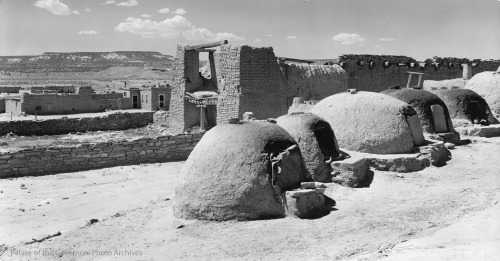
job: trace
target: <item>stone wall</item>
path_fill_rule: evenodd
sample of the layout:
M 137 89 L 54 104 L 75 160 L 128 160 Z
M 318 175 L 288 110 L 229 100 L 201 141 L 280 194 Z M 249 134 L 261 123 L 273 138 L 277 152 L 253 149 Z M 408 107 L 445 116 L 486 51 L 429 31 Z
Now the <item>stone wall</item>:
M 33 175 L 41 175 L 101 168 L 115 166 L 145 163 L 164 162 L 186 160 L 192 150 L 204 134 L 182 134 L 173 136 L 162 136 L 154 138 L 143 138 L 127 141 L 121 141 L 87 144 L 71 146 L 27 149 L 9 153 L 0 153 L 0 178 L 15 177 Z
M 154 112 L 140 112 L 136 113 L 121 112 L 99 117 L 70 118 L 24 121 L 0 121 L 0 135 L 5 135 L 11 132 L 20 135 L 55 135 L 64 134 L 72 132 L 98 131 L 115 130 L 122 130 L 143 127 L 153 122 L 153 116 Z
M 470 65 L 469 70 L 472 70 L 472 75 L 485 71 L 495 71 L 500 64 L 500 61 L 469 60 L 464 58 L 444 58 L 436 57 L 432 59 L 428 59 L 423 62 L 419 62 L 410 57 L 404 56 L 370 55 L 343 55 L 339 57 L 338 61 L 348 73 L 348 84 L 349 88 L 355 88 L 359 90 L 379 92 L 396 85 L 402 86 L 406 86 L 408 76 L 405 72 L 410 71 L 424 73 L 423 79 L 432 80 L 443 80 L 461 78 L 463 77 L 463 69 L 462 64 L 466 64 Z M 417 85 L 417 77 L 413 77 L 411 86 Z

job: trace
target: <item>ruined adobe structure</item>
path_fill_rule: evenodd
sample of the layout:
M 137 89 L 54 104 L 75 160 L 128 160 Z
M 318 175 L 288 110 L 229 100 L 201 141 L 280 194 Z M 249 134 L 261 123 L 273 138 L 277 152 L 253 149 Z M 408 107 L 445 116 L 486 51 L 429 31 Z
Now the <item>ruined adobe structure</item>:
M 224 122 L 232 118 L 241 118 L 244 112 L 251 111 L 258 119 L 274 118 L 287 113 L 288 109 L 292 104 L 294 97 L 301 96 L 307 99 L 318 100 L 339 92 L 347 90 L 347 73 L 338 65 L 317 65 L 287 64 L 278 60 L 271 47 L 256 48 L 245 45 L 241 46 L 222 44 L 218 52 L 202 49 L 192 49 L 185 45 L 178 45 L 176 58 L 174 65 L 174 80 L 170 107 L 171 119 L 171 133 L 179 133 L 200 123 L 200 109 L 186 101 L 186 92 L 212 91 L 218 93 L 216 105 L 208 105 L 205 110 L 207 124 L 214 125 Z M 209 51 L 210 72 L 211 78 L 205 78 L 199 71 L 199 54 L 203 51 Z
M 486 71 L 495 71 L 500 64 L 500 61 L 492 61 L 472 60 L 456 58 L 444 58 L 428 59 L 423 62 L 417 61 L 413 58 L 405 56 L 373 55 L 343 55 L 339 57 L 338 61 L 348 73 L 349 80 L 348 81 L 349 88 L 354 88 L 359 90 L 379 92 L 384 90 L 392 86 L 405 86 L 408 78 L 406 72 L 411 71 L 423 73 L 426 80 L 444 80 L 461 78 L 465 79 L 469 79 L 475 74 Z M 413 79 L 412 86 L 416 84 L 417 79 Z

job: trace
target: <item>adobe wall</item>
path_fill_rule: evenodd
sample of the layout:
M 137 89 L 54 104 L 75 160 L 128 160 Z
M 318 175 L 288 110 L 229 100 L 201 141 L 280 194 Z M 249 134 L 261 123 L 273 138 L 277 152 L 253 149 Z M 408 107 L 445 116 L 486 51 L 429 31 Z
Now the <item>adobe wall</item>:
M 348 78 L 347 72 L 340 65 L 318 65 L 296 64 L 282 64 L 281 69 L 285 77 L 286 83 L 286 88 L 285 93 L 286 97 L 287 109 L 292 105 L 294 97 L 302 97 L 306 100 L 320 100 L 324 98 L 337 93 L 346 91 L 348 88 L 347 84 Z
M 241 46 L 240 61 L 240 107 L 239 116 L 241 117 L 244 112 L 249 111 L 253 112 L 257 119 L 276 118 L 287 113 L 288 107 L 286 101 L 287 96 L 286 91 L 286 83 L 281 71 L 280 66 L 274 53 L 272 48 L 255 48 L 248 46 Z
M 241 116 L 239 103 L 240 95 L 240 55 L 241 49 L 239 46 L 225 45 L 220 46 L 220 52 L 215 53 L 215 60 L 216 72 L 218 83 L 219 96 L 217 108 L 217 124 L 226 122 L 231 118 L 237 118 Z
M 321 99 L 347 89 L 347 74 L 339 65 L 331 65 L 279 64 L 271 47 L 256 48 L 244 45 L 240 46 L 222 45 L 219 52 L 215 54 L 216 62 L 216 71 L 218 78 L 219 99 L 217 107 L 217 122 L 222 123 L 231 118 L 241 118 L 243 113 L 247 111 L 252 111 L 257 119 L 275 118 L 287 113 L 288 109 L 293 104 L 293 97 L 302 96 L 308 99 Z
M 170 131 L 173 133 L 180 133 L 184 131 L 186 125 L 185 122 L 185 110 L 184 106 L 185 102 L 184 100 L 186 84 L 186 75 L 190 75 L 191 73 L 188 68 L 192 68 L 192 65 L 186 64 L 185 60 L 186 46 L 184 45 L 178 45 L 176 54 L 175 59 L 173 63 L 173 79 L 171 93 L 171 97 L 169 109 L 171 117 Z
M 10 87 L 4 86 L 0 86 L 0 93 L 19 93 L 19 90 L 21 90 L 21 87 L 16 87 L 8 86 Z
M 41 115 L 67 114 L 99 112 L 109 109 L 118 110 L 118 99 L 114 98 L 116 96 L 122 94 L 94 94 L 89 96 L 85 95 L 65 94 L 24 94 L 21 96 L 22 106 L 17 108 L 19 109 L 6 108 L 6 112 L 12 112 L 17 115 L 21 114 L 23 112 L 30 114 L 35 114 L 35 108 L 39 106 L 42 110 L 37 110 L 36 114 Z M 121 98 L 122 105 L 122 109 L 132 109 L 132 103 L 131 98 Z
M 153 112 L 140 112 L 136 113 L 120 112 L 101 117 L 71 118 L 54 119 L 31 121 L 0 121 L 0 136 L 5 135 L 11 132 L 20 135 L 55 135 L 64 134 L 72 132 L 98 131 L 115 130 L 122 130 L 143 127 L 153 122 Z
M 148 99 L 147 102 L 142 104 L 142 108 L 145 109 L 153 111 L 160 110 L 161 108 L 160 109 L 159 95 L 164 95 L 164 105 L 163 109 L 169 109 L 170 102 L 171 92 L 170 88 L 151 88 L 149 89 L 141 90 L 141 94 L 148 95 Z
M 410 57 L 404 56 L 370 55 L 343 55 L 339 57 L 338 61 L 348 73 L 348 82 L 349 88 L 355 88 L 359 90 L 379 92 L 396 85 L 402 86 L 406 86 L 408 76 L 405 72 L 410 71 L 425 73 L 423 80 L 443 80 L 461 78 L 463 77 L 463 71 L 462 64 L 469 64 L 472 71 L 472 75 L 485 71 L 494 71 L 500 65 L 500 61 L 489 61 L 471 60 L 459 58 L 444 58 L 428 59 L 423 62 L 419 62 Z M 411 86 L 417 85 L 417 77 L 413 76 Z
M 10 153 L 0 153 L 0 178 L 17 177 L 22 176 L 51 174 L 102 168 L 106 167 L 146 163 L 153 163 L 186 160 L 190 153 L 204 134 L 181 134 L 173 136 L 162 136 L 154 138 L 143 138 L 127 141 L 128 140 L 110 142 L 96 143 L 62 147 L 55 147 L 26 149 Z

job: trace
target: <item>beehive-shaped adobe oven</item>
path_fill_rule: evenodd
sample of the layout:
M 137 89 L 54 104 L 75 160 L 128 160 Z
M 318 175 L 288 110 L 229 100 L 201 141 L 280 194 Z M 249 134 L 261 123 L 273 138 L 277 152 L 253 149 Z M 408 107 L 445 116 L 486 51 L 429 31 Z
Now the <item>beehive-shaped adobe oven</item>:
M 472 90 L 484 98 L 490 107 L 495 113 L 500 114 L 500 66 L 497 72 L 482 72 L 475 75 L 466 83 L 465 88 Z
M 467 89 L 453 89 L 449 90 L 438 90 L 432 92 L 444 101 L 450 113 L 451 119 L 464 119 L 469 121 L 472 123 L 481 123 L 486 125 L 493 124 L 498 124 L 499 122 L 493 115 L 486 101 L 474 91 Z
M 316 114 L 326 120 L 331 126 L 335 133 L 340 147 L 347 149 L 361 152 L 382 154 L 405 153 L 409 153 L 415 145 L 421 145 L 424 141 L 421 127 L 418 118 L 414 109 L 408 104 L 399 100 L 383 94 L 371 92 L 357 92 L 352 90 L 349 92 L 341 93 L 330 96 L 322 100 L 313 107 L 310 112 Z
M 245 220 L 279 217 L 285 217 L 284 191 L 300 187 L 300 182 L 310 180 L 300 150 L 295 141 L 286 131 L 277 125 L 268 122 L 250 121 L 233 124 L 223 124 L 215 127 L 206 133 L 191 153 L 181 171 L 181 175 L 185 176 L 185 183 L 179 185 L 176 190 L 174 209 L 174 215 L 178 218 L 214 220 L 228 220 L 232 219 Z
M 451 120 L 446 104 L 436 95 L 425 90 L 409 88 L 394 88 L 380 92 L 400 100 L 409 104 L 414 108 L 417 113 L 423 131 L 429 133 L 439 133 L 454 132 L 453 126 Z
M 328 179 L 332 170 L 329 164 L 331 161 L 340 156 L 340 152 L 338 146 L 335 136 L 330 124 L 315 114 L 298 112 L 282 116 L 276 119 L 278 125 L 285 129 L 297 142 L 302 153 L 307 169 L 314 180 L 322 182 Z

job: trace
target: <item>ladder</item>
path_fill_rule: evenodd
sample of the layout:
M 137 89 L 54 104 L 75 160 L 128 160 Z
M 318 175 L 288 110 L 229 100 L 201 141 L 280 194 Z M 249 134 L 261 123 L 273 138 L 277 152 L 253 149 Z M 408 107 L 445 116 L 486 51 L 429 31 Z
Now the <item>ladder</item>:
M 118 109 L 121 110 L 123 110 L 122 103 L 121 99 L 119 97 L 117 100 Z
M 425 74 L 423 73 L 415 72 L 411 72 L 407 71 L 409 72 L 405 72 L 410 75 L 409 76 L 407 83 L 407 88 L 411 88 L 410 86 L 412 77 L 412 75 L 417 75 L 418 77 L 418 82 L 417 86 L 413 86 L 412 88 L 423 89 L 423 85 L 422 76 Z

